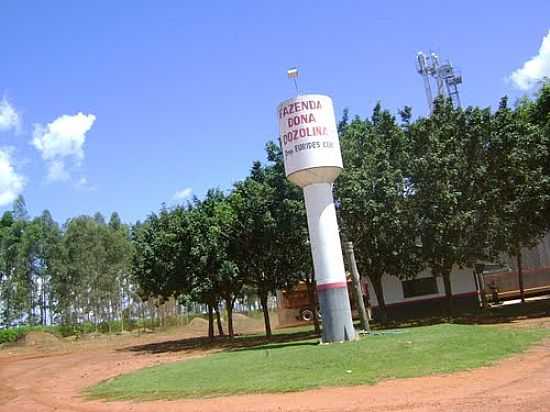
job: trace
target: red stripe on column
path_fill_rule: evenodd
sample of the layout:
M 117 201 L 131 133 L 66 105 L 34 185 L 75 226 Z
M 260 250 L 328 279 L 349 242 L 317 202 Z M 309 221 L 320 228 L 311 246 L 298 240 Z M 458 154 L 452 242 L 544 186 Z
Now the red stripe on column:
M 347 288 L 347 283 L 345 282 L 333 282 L 335 283 L 330 283 L 322 284 L 317 286 L 317 290 L 322 291 L 322 290 L 338 288 Z

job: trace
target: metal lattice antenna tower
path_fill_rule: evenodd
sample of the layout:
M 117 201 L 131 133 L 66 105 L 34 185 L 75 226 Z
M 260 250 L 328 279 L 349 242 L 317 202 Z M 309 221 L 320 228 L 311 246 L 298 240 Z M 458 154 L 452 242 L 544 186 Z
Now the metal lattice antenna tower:
M 441 64 L 438 57 L 434 52 L 427 55 L 422 52 L 417 52 L 417 72 L 423 77 L 425 90 L 428 102 L 429 112 L 431 114 L 433 110 L 433 103 L 434 99 L 440 96 L 449 97 L 455 107 L 461 107 L 461 103 L 459 94 L 458 85 L 462 83 L 462 77 L 449 62 Z M 435 98 L 432 93 L 431 78 L 435 79 L 435 84 L 437 92 Z

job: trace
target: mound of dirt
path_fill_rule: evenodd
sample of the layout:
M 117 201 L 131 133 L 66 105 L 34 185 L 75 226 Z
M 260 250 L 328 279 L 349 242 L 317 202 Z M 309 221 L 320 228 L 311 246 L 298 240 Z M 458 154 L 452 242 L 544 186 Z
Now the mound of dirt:
M 87 340 L 103 338 L 107 335 L 97 332 L 90 332 L 92 333 L 88 333 L 80 335 L 79 339 Z
M 233 313 L 233 324 L 235 332 L 236 333 L 240 334 L 256 332 L 260 331 L 264 329 L 264 322 L 263 318 L 256 319 L 241 313 Z M 186 328 L 191 331 L 197 333 L 207 333 L 208 329 L 208 320 L 200 317 L 194 317 L 189 323 Z M 222 324 L 225 331 L 227 334 L 227 321 L 222 319 Z M 272 327 L 277 327 L 276 320 L 273 316 L 271 317 L 272 323 Z M 214 327 L 217 335 L 217 324 L 215 319 Z
M 31 331 L 17 340 L 16 344 L 19 346 L 57 346 L 62 344 L 61 340 L 53 334 L 47 332 L 35 331 Z
M 196 317 L 191 320 L 187 326 L 187 328 L 197 331 L 209 330 L 208 329 L 208 320 L 203 319 L 203 318 Z

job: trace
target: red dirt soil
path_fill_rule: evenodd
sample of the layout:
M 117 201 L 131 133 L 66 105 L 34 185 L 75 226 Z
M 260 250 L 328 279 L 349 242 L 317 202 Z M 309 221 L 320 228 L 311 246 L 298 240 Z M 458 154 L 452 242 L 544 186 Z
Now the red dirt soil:
M 493 366 L 454 374 L 385 381 L 375 385 L 340 388 L 327 388 L 295 393 L 232 396 L 212 399 L 144 402 L 108 402 L 83 400 L 81 392 L 84 388 L 111 377 L 148 366 L 203 355 L 209 351 L 198 348 L 189 348 L 174 352 L 155 354 L 123 350 L 129 346 L 192 337 L 192 330 L 172 335 L 127 336 L 110 339 L 99 338 L 93 342 L 64 343 L 60 348 L 9 348 L 0 351 L 0 412 L 75 411 L 89 412 L 156 411 L 227 411 L 231 412 L 256 411 L 443 411 L 550 411 L 550 340 L 532 349 L 526 353 L 504 360 Z M 549 327 L 550 318 L 536 320 Z M 524 321 L 520 326 L 532 321 Z

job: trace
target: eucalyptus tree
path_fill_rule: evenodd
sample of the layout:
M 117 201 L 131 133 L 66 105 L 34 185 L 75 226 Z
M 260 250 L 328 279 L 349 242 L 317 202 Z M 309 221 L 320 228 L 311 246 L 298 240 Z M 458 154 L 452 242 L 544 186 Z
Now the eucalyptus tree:
M 60 268 L 61 252 L 61 242 L 62 234 L 58 225 L 53 219 L 50 212 L 46 210 L 41 215 L 28 223 L 22 237 L 19 251 L 20 269 L 25 280 L 29 291 L 28 322 L 46 324 L 48 314 L 52 315 L 54 300 L 54 296 L 51 286 L 56 270 Z M 41 313 L 38 318 L 35 310 L 37 305 Z
M 23 196 L 22 195 L 18 195 L 16 199 L 15 199 L 13 203 L 13 207 L 12 211 L 14 219 L 18 221 L 26 221 L 30 220 L 30 216 L 27 209 L 26 202 Z
M 382 321 L 387 320 L 387 315 L 382 280 L 383 275 L 397 276 L 401 278 L 415 276 L 422 268 L 415 240 L 416 234 L 416 215 L 410 191 L 410 161 L 408 135 L 404 133 L 392 115 L 387 111 L 383 111 L 378 103 L 374 109 L 371 119 L 362 120 L 356 117 L 351 123 L 341 123 L 340 128 L 344 169 L 334 185 L 339 207 L 339 214 L 344 238 L 353 241 L 361 274 L 369 277 L 376 294 Z M 405 116 L 407 123 L 409 118 Z
M 93 217 L 87 216 L 80 216 L 68 220 L 65 226 L 62 244 L 64 265 L 56 275 L 55 288 L 59 307 L 65 322 L 78 322 L 82 317 L 97 324 L 102 321 L 111 321 L 115 315 L 113 313 L 121 304 L 120 300 L 121 276 L 128 271 L 129 263 L 129 243 L 128 235 L 124 227 L 115 228 L 106 224 L 104 218 L 97 212 Z
M 114 212 L 110 218 L 105 235 L 106 249 L 106 269 L 107 275 L 111 280 L 111 287 L 108 288 L 109 306 L 109 320 L 112 320 L 113 316 L 118 317 L 121 321 L 121 328 L 124 329 L 124 324 L 123 307 L 130 303 L 130 279 L 129 277 L 132 248 L 128 226 L 122 223 L 118 213 Z
M 24 222 L 14 220 L 14 211 L 6 211 L 0 220 L 0 324 L 9 325 L 14 321 L 20 318 L 24 308 L 25 294 L 20 291 L 25 287 L 19 280 L 17 276 L 16 270 L 18 262 L 19 248 L 23 231 Z
M 68 220 L 65 226 L 65 233 L 63 239 L 63 246 L 65 250 L 66 268 L 58 284 L 64 290 L 60 290 L 62 297 L 61 304 L 64 309 L 64 316 L 65 322 L 78 322 L 82 319 L 96 322 L 99 314 L 99 295 L 100 289 L 98 284 L 101 276 L 101 271 L 105 257 L 105 253 L 97 226 L 97 221 L 88 216 L 80 216 Z
M 22 196 L 18 196 L 14 202 L 12 210 L 4 213 L 2 217 L 1 223 L 0 264 L 1 262 L 0 297 L 3 301 L 3 310 L 4 324 L 9 324 L 13 322 L 33 322 L 32 316 L 33 312 L 33 294 L 32 285 L 28 276 L 24 269 L 24 264 L 21 253 L 24 235 L 29 223 L 28 221 L 29 217 L 26 207 L 25 201 Z

